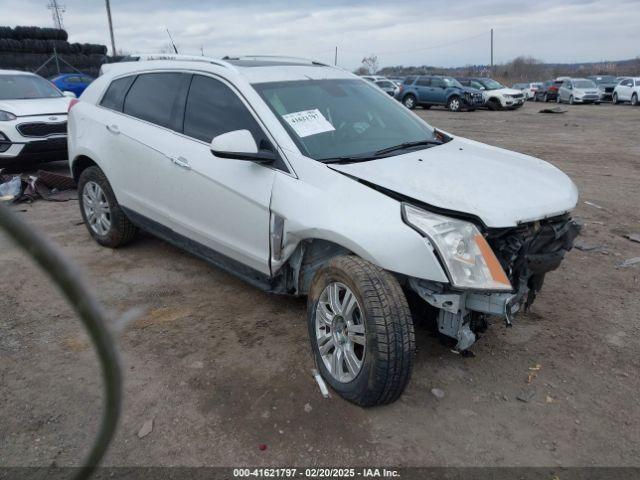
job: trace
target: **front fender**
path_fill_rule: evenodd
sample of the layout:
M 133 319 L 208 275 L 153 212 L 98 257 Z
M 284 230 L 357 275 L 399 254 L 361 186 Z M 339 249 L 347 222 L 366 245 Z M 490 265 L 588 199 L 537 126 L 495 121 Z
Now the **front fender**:
M 308 239 L 320 239 L 334 243 L 389 271 L 413 277 L 446 283 L 448 279 L 436 256 L 432 244 L 401 220 L 401 203 L 369 187 L 316 161 L 308 159 L 295 163 L 299 179 L 283 174 L 276 175 L 271 202 L 271 211 L 284 218 L 283 255 L 280 261 L 272 265 L 274 272 L 285 263 L 301 241 Z

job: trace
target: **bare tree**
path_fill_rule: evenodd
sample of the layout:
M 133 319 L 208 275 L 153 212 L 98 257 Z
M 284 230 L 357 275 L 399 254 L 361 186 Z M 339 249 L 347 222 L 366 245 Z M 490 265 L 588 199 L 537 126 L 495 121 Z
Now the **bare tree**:
M 377 55 L 372 54 L 362 59 L 362 68 L 366 68 L 369 74 L 376 74 L 379 68 L 378 59 Z

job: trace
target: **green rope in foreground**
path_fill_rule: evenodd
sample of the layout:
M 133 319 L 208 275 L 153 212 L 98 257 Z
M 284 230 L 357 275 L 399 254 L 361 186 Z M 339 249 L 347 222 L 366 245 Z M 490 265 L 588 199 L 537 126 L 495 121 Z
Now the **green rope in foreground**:
M 83 284 L 79 275 L 68 261 L 41 235 L 16 216 L 8 207 L 0 204 L 0 226 L 41 267 L 58 287 L 78 314 L 96 349 L 101 367 L 105 386 L 105 407 L 98 435 L 84 463 L 75 476 L 76 480 L 88 478 L 96 468 L 106 451 L 115 431 L 121 407 L 121 371 L 113 340 L 106 326 L 104 311 L 95 297 Z

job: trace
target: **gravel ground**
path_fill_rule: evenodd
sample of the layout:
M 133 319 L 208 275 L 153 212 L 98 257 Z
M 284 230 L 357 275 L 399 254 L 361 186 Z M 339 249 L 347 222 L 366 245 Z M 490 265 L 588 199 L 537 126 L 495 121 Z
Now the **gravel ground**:
M 530 314 L 519 317 L 513 329 L 496 320 L 473 348 L 475 358 L 464 358 L 451 352 L 426 330 L 417 329 L 417 356 L 412 379 L 403 397 L 393 405 L 365 410 L 337 398 L 323 399 L 309 372 L 312 368 L 305 323 L 305 300 L 267 295 L 159 240 L 145 235 L 129 247 L 113 251 L 98 247 L 81 224 L 77 201 L 62 203 L 41 202 L 14 207 L 24 219 L 48 235 L 77 266 L 114 318 L 137 306 L 146 312 L 116 335 L 125 375 L 124 407 L 119 428 L 104 463 L 111 465 L 254 465 L 541 466 L 640 465 L 640 341 L 639 265 L 618 269 L 619 262 L 640 255 L 640 245 L 622 237 L 628 232 L 640 233 L 640 109 L 627 106 L 567 106 L 564 115 L 539 115 L 540 104 L 529 103 L 519 111 L 452 113 L 437 109 L 415 111 L 434 125 L 453 133 L 540 157 L 565 170 L 579 186 L 581 197 L 576 216 L 586 222 L 581 241 L 598 249 L 570 252 L 560 269 L 550 275 Z M 100 375 L 94 354 L 75 316 L 43 275 L 1 233 L 0 360 L 0 465 L 78 465 L 96 431 L 102 408 Z M 154 427 L 143 439 L 136 434 L 151 419 Z M 443 399 L 430 392 L 435 388 L 443 390 Z

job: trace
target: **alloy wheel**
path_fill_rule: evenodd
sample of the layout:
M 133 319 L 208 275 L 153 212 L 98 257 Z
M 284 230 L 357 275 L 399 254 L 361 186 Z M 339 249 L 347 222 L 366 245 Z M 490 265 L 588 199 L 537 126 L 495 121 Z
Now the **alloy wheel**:
M 340 383 L 347 383 L 353 381 L 362 369 L 366 350 L 366 341 L 363 311 L 355 295 L 348 286 L 338 282 L 332 282 L 327 285 L 321 294 L 315 312 L 315 329 L 317 346 L 324 365 L 331 376 Z
M 86 219 L 92 231 L 101 236 L 105 236 L 111 229 L 111 211 L 106 197 L 104 192 L 98 183 L 89 180 L 84 186 L 82 194 L 82 203 Z
M 456 98 L 455 98 L 451 100 L 450 103 L 449 109 L 452 111 L 458 111 L 460 108 L 460 101 Z
M 410 95 L 405 98 L 403 104 L 404 102 L 405 107 L 411 109 L 415 107 L 415 101 L 413 96 Z

